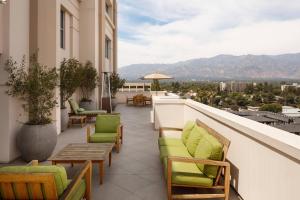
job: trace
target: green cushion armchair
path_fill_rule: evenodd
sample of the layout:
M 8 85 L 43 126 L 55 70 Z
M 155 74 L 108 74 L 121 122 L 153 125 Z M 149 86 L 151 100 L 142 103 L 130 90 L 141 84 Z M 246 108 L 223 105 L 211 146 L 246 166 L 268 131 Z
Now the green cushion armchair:
M 87 129 L 87 142 L 90 143 L 115 143 L 115 147 L 117 152 L 119 153 L 121 144 L 123 143 L 123 127 L 120 121 L 120 115 L 118 114 L 105 114 L 103 115 L 98 115 L 96 119 L 95 129 L 95 133 L 91 134 L 91 129 L 89 126 Z
M 64 167 L 60 166 L 38 166 L 38 161 L 32 161 L 29 165 L 25 166 L 11 166 L 0 168 L 0 199 L 56 199 L 79 200 L 83 198 L 87 199 L 91 199 L 91 161 L 86 161 L 85 163 L 72 180 L 68 180 L 66 171 Z

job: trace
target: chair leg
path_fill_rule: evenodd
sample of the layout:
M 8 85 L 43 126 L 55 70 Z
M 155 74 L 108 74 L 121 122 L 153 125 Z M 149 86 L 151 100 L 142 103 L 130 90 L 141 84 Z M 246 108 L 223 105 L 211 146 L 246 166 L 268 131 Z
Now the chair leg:
M 167 190 L 168 200 L 172 200 L 172 186 L 169 184 L 167 184 Z
M 225 189 L 224 187 L 225 198 L 223 199 L 228 200 L 229 200 L 230 186 L 230 167 L 231 166 L 225 168 Z
M 121 152 L 120 151 L 120 145 L 118 144 L 116 148 L 117 153 Z

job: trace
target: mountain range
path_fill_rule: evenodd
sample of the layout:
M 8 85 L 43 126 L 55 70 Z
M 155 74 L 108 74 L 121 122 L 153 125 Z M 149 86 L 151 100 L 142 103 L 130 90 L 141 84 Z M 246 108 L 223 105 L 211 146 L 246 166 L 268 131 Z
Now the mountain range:
M 197 81 L 204 80 L 257 80 L 293 79 L 300 79 L 300 53 L 294 53 L 296 54 L 268 55 L 244 55 L 240 56 L 226 55 L 220 55 L 209 58 L 202 58 L 183 61 L 171 64 L 135 64 L 119 68 L 119 72 L 122 77 L 128 80 L 137 80 L 147 74 L 157 72 L 169 75 L 178 80 L 193 80 Z

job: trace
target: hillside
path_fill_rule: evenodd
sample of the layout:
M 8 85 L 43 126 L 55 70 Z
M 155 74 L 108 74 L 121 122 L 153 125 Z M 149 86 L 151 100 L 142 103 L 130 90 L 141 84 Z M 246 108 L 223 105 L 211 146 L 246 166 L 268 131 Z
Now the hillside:
M 172 64 L 136 64 L 123 67 L 119 69 L 120 75 L 128 80 L 136 80 L 148 73 L 158 72 L 168 74 L 179 80 L 195 80 L 236 79 L 240 80 L 251 79 L 300 79 L 300 53 L 296 54 L 286 54 L 273 56 L 263 55 L 244 55 L 240 56 L 226 55 L 220 55 L 210 58 L 202 58 L 184 61 Z

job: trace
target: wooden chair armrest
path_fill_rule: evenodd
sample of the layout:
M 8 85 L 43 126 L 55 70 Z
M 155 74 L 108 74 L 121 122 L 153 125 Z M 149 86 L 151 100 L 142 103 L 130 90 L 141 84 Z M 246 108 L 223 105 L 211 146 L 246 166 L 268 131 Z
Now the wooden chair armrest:
M 192 163 L 203 164 L 217 166 L 226 167 L 230 167 L 230 166 L 229 162 L 221 161 L 212 160 L 202 159 L 193 158 L 179 157 L 168 157 L 168 163 L 171 162 L 181 162 Z
M 181 128 L 167 127 L 160 127 L 159 130 L 159 137 L 162 137 L 162 132 L 165 130 L 182 131 L 184 130 Z
M 194 163 L 210 165 L 219 166 L 223 168 L 224 168 L 224 182 L 222 186 L 224 187 L 225 194 L 229 194 L 230 186 L 230 163 L 228 162 L 211 160 L 199 159 L 192 158 L 178 157 L 168 157 L 167 166 L 167 184 L 169 188 L 172 187 L 172 162 L 179 162 Z M 219 184 L 219 181 L 217 177 L 215 180 L 217 182 L 213 183 L 216 185 Z
M 70 196 L 79 185 L 81 180 L 84 178 L 85 178 L 86 184 L 86 189 L 85 198 L 88 200 L 91 198 L 91 185 L 92 169 L 92 165 L 91 161 L 86 161 L 83 165 L 78 171 L 75 176 L 62 195 L 59 199 L 62 200 L 66 199 L 70 199 Z
M 39 165 L 38 160 L 32 160 L 31 162 L 26 165 L 28 166 L 38 166 Z

